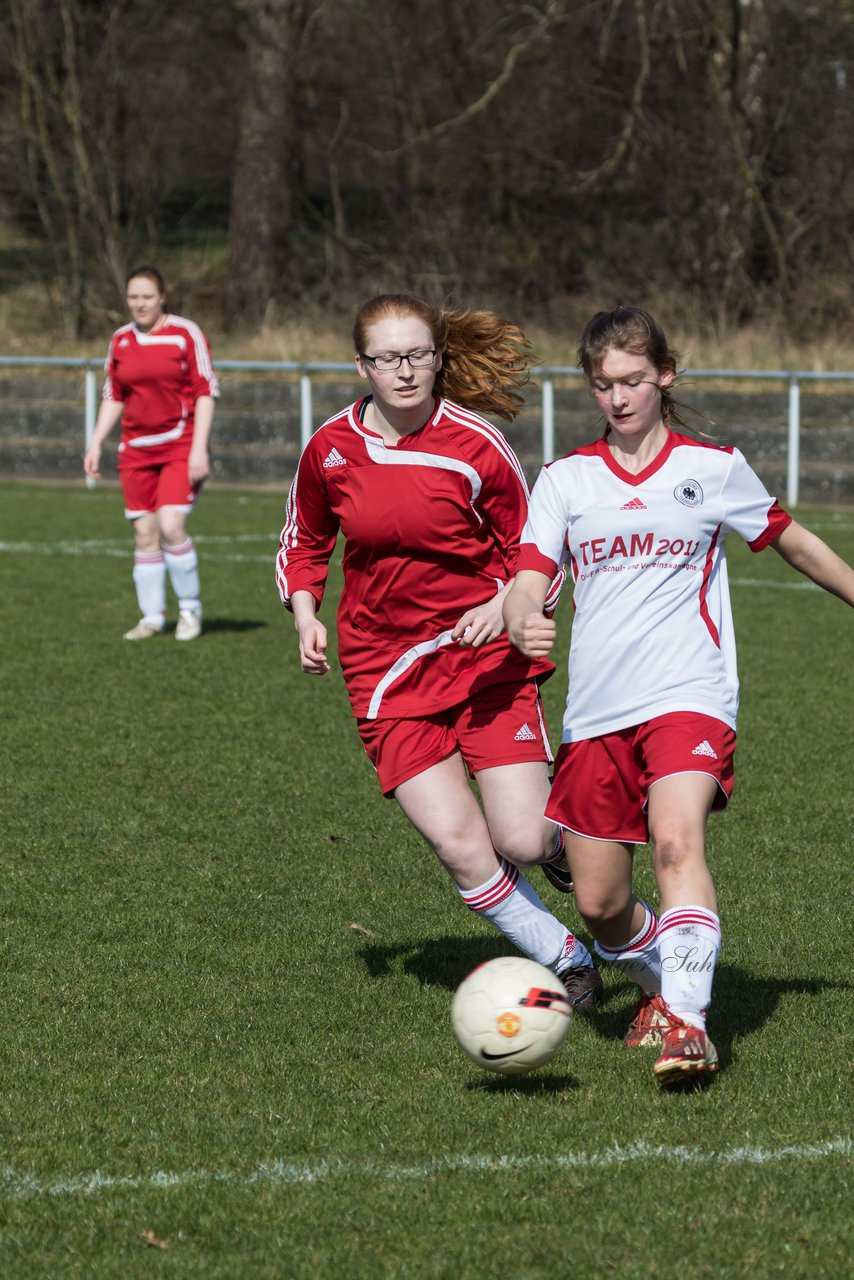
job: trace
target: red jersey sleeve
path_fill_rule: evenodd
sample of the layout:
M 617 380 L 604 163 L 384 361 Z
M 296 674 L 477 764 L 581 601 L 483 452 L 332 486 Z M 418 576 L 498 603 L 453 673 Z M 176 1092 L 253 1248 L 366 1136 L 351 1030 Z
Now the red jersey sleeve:
M 116 375 L 115 349 L 119 330 L 111 338 L 104 366 L 106 376 L 103 387 L 102 396 L 103 400 L 123 402 L 125 398 L 123 390 Z
M 328 563 L 336 542 L 339 527 L 337 518 L 330 506 L 322 464 L 322 453 L 315 436 L 303 453 L 287 497 L 285 522 L 281 532 L 276 568 L 276 582 L 283 605 L 290 609 L 292 594 L 298 590 L 310 591 L 319 607 L 322 601 L 328 570 Z
M 172 317 L 175 321 L 185 327 L 188 339 L 185 356 L 187 368 L 187 381 L 191 399 L 195 402 L 200 396 L 219 397 L 219 384 L 213 365 L 209 343 L 206 336 L 196 323 L 182 318 Z
M 490 484 L 484 483 L 480 501 L 476 504 L 486 517 L 507 569 L 507 576 L 512 578 L 519 569 L 520 539 L 528 514 L 529 492 L 522 468 L 514 452 L 502 434 L 495 429 L 496 447 L 490 451 L 491 463 L 487 473 L 490 477 Z M 556 608 L 566 576 L 566 570 L 556 565 L 549 572 L 552 579 L 543 610 L 550 616 Z

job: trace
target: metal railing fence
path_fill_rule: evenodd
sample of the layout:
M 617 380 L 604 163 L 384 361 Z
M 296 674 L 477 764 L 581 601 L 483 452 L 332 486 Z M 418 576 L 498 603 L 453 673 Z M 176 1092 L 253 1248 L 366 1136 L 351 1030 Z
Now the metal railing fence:
M 787 427 L 786 482 L 787 504 L 791 508 L 798 504 L 800 479 L 801 385 L 805 383 L 854 383 L 854 372 L 789 370 L 750 370 L 721 368 L 703 369 L 690 368 L 679 372 L 692 380 L 772 382 L 787 384 Z M 271 372 L 297 376 L 299 380 L 300 442 L 303 449 L 319 424 L 314 421 L 312 376 L 318 374 L 341 373 L 355 375 L 352 363 L 263 361 L 255 360 L 217 360 L 217 371 Z M 87 446 L 93 434 L 99 398 L 99 382 L 103 375 L 102 360 L 80 357 L 0 356 L 0 367 L 78 368 L 84 370 L 84 438 Z M 583 383 L 583 375 L 574 366 L 541 366 L 532 372 L 532 380 L 540 389 L 541 453 L 543 464 L 555 458 L 555 425 L 554 394 L 555 380 Z

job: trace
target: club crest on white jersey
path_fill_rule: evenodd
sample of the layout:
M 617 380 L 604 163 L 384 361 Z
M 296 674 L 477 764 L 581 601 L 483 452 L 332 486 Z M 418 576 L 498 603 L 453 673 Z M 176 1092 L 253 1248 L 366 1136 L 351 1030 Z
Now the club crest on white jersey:
M 703 490 L 699 482 L 694 479 L 686 479 L 675 487 L 674 496 L 678 501 L 687 507 L 693 508 L 702 505 L 704 498 Z

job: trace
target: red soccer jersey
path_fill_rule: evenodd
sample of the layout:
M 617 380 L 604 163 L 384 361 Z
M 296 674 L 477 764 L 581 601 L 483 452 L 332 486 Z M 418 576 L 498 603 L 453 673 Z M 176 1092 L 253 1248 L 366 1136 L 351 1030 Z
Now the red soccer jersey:
M 132 466 L 156 464 L 188 456 L 193 436 L 195 402 L 201 396 L 218 397 L 219 389 L 206 337 L 196 324 L 179 316 L 167 315 L 156 332 L 144 333 L 131 322 L 113 333 L 105 364 L 104 400 L 123 401 L 122 434 L 119 449 L 119 465 Z
M 344 587 L 338 613 L 338 652 L 355 716 L 363 718 L 414 717 L 431 714 L 464 701 L 472 690 L 498 683 L 546 677 L 554 670 L 550 661 L 527 659 L 503 636 L 475 650 L 452 642 L 449 635 L 465 611 L 490 599 L 515 573 L 519 537 L 526 518 L 528 490 L 521 468 L 504 435 L 480 416 L 449 401 L 436 401 L 429 422 L 391 447 L 361 421 L 366 398 L 324 423 L 305 448 L 289 493 L 277 565 L 277 585 L 286 606 L 296 590 L 307 590 L 321 603 L 328 565 L 339 530 L 344 534 Z

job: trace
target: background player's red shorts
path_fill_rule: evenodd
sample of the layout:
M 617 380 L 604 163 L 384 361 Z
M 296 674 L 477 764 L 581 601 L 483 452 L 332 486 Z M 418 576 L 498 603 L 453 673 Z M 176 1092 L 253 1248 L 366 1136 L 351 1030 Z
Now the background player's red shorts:
M 492 685 L 472 695 L 468 702 L 422 718 L 357 720 L 357 727 L 369 758 L 376 768 L 383 793 L 388 797 L 402 783 L 459 751 L 472 775 L 486 768 L 525 762 L 551 762 L 552 756 L 546 733 L 538 687 L 534 680 L 520 683 Z
M 632 843 L 646 843 L 649 837 L 646 811 L 649 789 L 657 781 L 674 774 L 703 772 L 713 776 L 719 785 L 712 810 L 725 809 L 734 784 L 733 766 L 736 736 L 730 727 L 716 718 L 693 712 L 676 712 L 657 717 L 645 723 L 602 736 L 561 745 L 557 754 L 554 780 L 545 817 L 578 834 L 596 839 Z
M 163 506 L 175 506 L 186 511 L 192 510 L 201 488 L 190 484 L 188 470 L 188 459 L 184 458 L 165 463 L 146 466 L 119 467 L 119 476 L 124 497 L 126 518 L 131 519 L 154 512 Z

